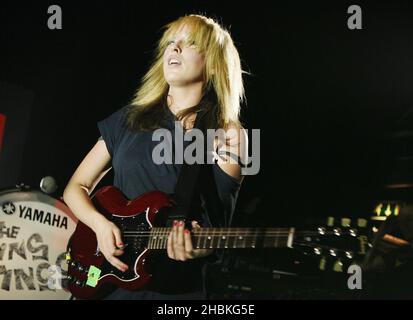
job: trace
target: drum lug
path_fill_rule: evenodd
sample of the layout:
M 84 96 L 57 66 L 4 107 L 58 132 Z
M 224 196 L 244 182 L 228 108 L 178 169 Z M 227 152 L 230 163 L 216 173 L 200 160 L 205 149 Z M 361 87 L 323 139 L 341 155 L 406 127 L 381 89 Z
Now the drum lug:
M 19 191 L 28 191 L 32 188 L 30 186 L 23 183 L 19 183 L 21 184 L 17 184 L 15 185 L 18 190 L 19 188 Z

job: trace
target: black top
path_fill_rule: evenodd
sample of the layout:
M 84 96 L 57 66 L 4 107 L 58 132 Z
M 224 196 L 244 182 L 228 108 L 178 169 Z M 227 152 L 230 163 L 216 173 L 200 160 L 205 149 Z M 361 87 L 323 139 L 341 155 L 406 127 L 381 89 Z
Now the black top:
M 112 166 L 114 170 L 114 186 L 121 190 L 127 199 L 131 200 L 149 191 L 158 190 L 170 194 L 174 192 L 179 173 L 182 165 L 178 164 L 155 164 L 152 159 L 152 150 L 160 141 L 152 141 L 152 132 L 132 132 L 126 128 L 126 113 L 128 106 L 125 106 L 97 124 L 112 160 Z M 191 211 L 189 219 L 199 221 L 201 226 L 229 226 L 234 209 L 240 185 L 238 181 L 224 172 L 217 164 L 202 166 L 194 203 L 195 209 Z M 166 250 L 153 260 L 151 271 L 154 276 L 148 286 L 149 290 L 168 293 L 180 293 L 202 290 L 202 267 L 208 259 L 197 259 L 180 262 L 167 258 Z M 163 127 L 171 130 L 172 144 L 175 147 L 175 134 L 174 121 L 178 121 L 175 116 L 166 106 L 166 117 Z M 190 142 L 183 142 L 184 148 Z

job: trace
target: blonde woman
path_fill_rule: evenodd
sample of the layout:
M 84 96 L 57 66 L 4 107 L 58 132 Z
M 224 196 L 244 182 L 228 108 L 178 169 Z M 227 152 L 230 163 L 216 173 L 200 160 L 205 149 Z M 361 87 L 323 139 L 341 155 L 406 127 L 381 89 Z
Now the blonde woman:
M 198 113 L 202 111 L 205 127 L 214 129 L 223 128 L 227 133 L 225 147 L 230 155 L 202 170 L 197 191 L 199 201 L 196 212 L 191 212 L 191 221 L 194 228 L 213 225 L 228 225 L 235 205 L 242 178 L 240 165 L 229 160 L 230 156 L 240 157 L 241 143 L 245 141 L 245 133 L 239 122 L 240 104 L 244 96 L 240 58 L 229 33 L 213 20 L 202 15 L 187 15 L 165 26 L 165 30 L 158 44 L 154 61 L 142 81 L 132 102 L 98 123 L 101 137 L 83 160 L 71 178 L 64 192 L 64 200 L 78 218 L 96 233 L 99 247 L 108 262 L 123 272 L 129 267 L 122 262 L 123 244 L 119 229 L 96 210 L 89 197 L 95 186 L 110 168 L 114 167 L 114 185 L 122 191 L 127 198 L 132 199 L 151 190 L 157 190 L 173 194 L 181 164 L 155 164 L 152 158 L 152 152 L 157 143 L 152 140 L 152 132 L 159 127 L 173 130 L 175 121 L 181 124 L 186 131 L 191 129 Z M 211 254 L 211 250 L 193 249 L 190 237 L 182 222 L 176 221 L 169 236 L 166 253 L 153 260 L 151 267 L 153 279 L 144 289 L 134 292 L 118 289 L 110 295 L 108 299 L 200 299 L 205 297 L 202 271 Z

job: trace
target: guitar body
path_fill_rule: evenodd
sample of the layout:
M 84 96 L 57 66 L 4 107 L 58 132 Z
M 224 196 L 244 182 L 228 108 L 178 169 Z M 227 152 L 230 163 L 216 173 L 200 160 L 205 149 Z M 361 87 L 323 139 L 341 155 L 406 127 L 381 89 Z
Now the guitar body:
M 160 226 L 165 225 L 167 208 L 172 206 L 170 200 L 166 194 L 159 191 L 153 191 L 145 194 L 132 201 L 128 201 L 116 187 L 108 186 L 97 191 L 93 198 L 96 209 L 108 219 L 116 224 L 124 235 L 130 233 L 130 236 L 124 236 L 123 241 L 125 245 L 124 254 L 119 258 L 130 267 L 126 272 L 121 272 L 110 264 L 99 251 L 95 233 L 87 226 L 79 221 L 75 231 L 68 245 L 68 252 L 70 256 L 68 260 L 68 287 L 75 298 L 86 299 L 92 299 L 101 297 L 115 286 L 131 290 L 139 289 L 149 281 L 151 275 L 146 269 L 145 263 L 148 255 L 147 242 L 148 237 L 134 237 L 135 233 L 146 235 L 153 226 Z

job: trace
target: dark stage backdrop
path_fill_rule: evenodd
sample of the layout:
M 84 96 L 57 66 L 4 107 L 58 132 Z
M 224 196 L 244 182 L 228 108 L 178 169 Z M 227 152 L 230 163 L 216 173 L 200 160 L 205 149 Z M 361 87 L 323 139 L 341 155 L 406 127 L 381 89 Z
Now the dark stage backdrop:
M 14 105 L 20 115 L 30 116 L 30 125 L 24 139 L 22 163 L 7 163 L 20 172 L 16 180 L 36 186 L 42 176 L 51 175 L 58 180 L 60 194 L 78 164 L 99 137 L 96 122 L 128 103 L 142 76 L 147 69 L 162 25 L 184 14 L 196 12 L 215 17 L 230 29 L 244 63 L 244 68 L 252 74 L 245 77 L 247 102 L 242 113 L 245 128 L 261 128 L 261 172 L 256 176 L 247 177 L 240 195 L 238 223 L 278 225 L 294 217 L 367 214 L 378 195 L 382 183 L 389 169 L 388 135 L 397 129 L 399 119 L 411 109 L 413 98 L 413 45 L 411 39 L 413 28 L 413 6 L 407 1 L 396 1 L 361 3 L 363 14 L 363 30 L 347 29 L 347 8 L 353 2 L 317 1 L 288 4 L 284 2 L 196 1 L 175 1 L 171 2 L 159 1 L 55 1 L 63 10 L 63 30 L 48 30 L 47 23 L 49 1 L 18 3 L 2 1 L 0 5 L 0 33 L 1 39 L 0 80 L 33 92 L 32 112 L 28 113 L 30 102 Z M 110 177 L 102 183 L 110 183 Z

